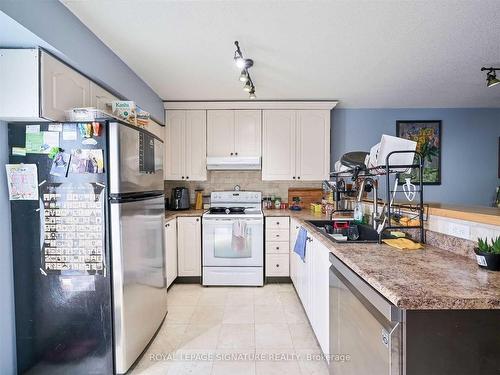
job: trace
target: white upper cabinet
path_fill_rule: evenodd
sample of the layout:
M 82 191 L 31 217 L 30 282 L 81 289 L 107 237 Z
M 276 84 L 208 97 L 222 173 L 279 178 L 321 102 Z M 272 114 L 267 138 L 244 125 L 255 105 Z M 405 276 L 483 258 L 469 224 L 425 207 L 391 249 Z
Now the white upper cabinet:
M 185 156 L 186 160 L 185 165 L 185 176 L 187 180 L 194 180 L 203 181 L 207 179 L 206 156 L 207 152 L 206 145 L 206 112 L 202 110 L 195 110 L 191 111 L 186 111 L 186 129 L 185 136 L 186 140 L 185 147 L 186 147 Z
M 186 111 L 182 110 L 171 110 L 166 112 L 165 139 L 165 150 L 164 154 L 165 156 L 164 167 L 166 180 L 180 180 L 184 177 L 185 161 L 184 155 L 185 151 L 185 137 Z
M 117 98 L 86 77 L 46 52 L 37 48 L 33 49 L 0 49 L 0 120 L 13 121 L 41 121 L 45 120 L 58 121 L 65 121 L 65 111 L 77 107 L 94 107 L 105 110 L 106 104 Z
M 234 137 L 234 147 L 235 155 L 240 156 L 261 156 L 261 146 L 262 126 L 261 121 L 262 111 L 258 110 L 238 110 L 234 111 L 235 118 Z
M 207 157 L 252 156 L 261 156 L 261 110 L 207 110 Z
M 0 49 L 0 120 L 27 121 L 40 118 L 39 101 L 39 49 Z
M 296 159 L 295 154 L 296 132 L 296 116 L 294 110 L 265 110 L 263 113 L 263 142 L 262 165 L 262 180 L 290 180 L 295 179 Z
M 234 111 L 228 110 L 209 110 L 207 113 L 207 157 L 217 157 L 234 156 Z
M 330 156 L 330 111 L 326 110 L 299 110 L 297 113 L 297 135 L 296 170 L 297 178 L 304 180 L 324 180 L 329 178 Z
M 41 70 L 42 114 L 44 118 L 56 121 L 63 121 L 65 118 L 65 110 L 77 107 L 90 107 L 90 80 L 63 63 L 46 53 L 41 53 Z
M 201 181 L 206 180 L 207 176 L 206 165 L 206 111 L 202 110 L 169 110 L 166 115 L 167 119 L 165 129 L 165 180 L 196 180 Z
M 263 159 L 262 180 L 321 180 L 328 179 L 329 175 L 330 141 L 330 111 L 326 110 L 263 110 Z
M 94 107 L 98 109 L 102 110 L 106 112 L 111 112 L 111 109 L 107 107 L 111 102 L 119 99 L 98 85 L 93 82 L 90 82 L 90 107 Z

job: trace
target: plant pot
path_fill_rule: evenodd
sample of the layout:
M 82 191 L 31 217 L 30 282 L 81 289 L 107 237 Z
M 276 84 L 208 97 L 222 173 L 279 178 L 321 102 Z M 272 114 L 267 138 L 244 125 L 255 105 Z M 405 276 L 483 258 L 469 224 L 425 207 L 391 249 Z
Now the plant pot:
M 498 254 L 486 253 L 481 251 L 477 248 L 474 249 L 476 255 L 476 259 L 478 264 L 481 268 L 484 268 L 493 271 L 500 271 L 500 254 Z

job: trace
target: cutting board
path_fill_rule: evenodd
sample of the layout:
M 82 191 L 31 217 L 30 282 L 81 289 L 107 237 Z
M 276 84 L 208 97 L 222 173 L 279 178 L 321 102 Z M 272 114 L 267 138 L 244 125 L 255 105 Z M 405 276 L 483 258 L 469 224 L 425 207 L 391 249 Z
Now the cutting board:
M 300 206 L 303 208 L 309 208 L 311 203 L 321 203 L 322 198 L 323 194 L 323 190 L 320 188 L 288 188 L 288 202 L 289 206 L 293 206 L 293 197 L 301 197 Z

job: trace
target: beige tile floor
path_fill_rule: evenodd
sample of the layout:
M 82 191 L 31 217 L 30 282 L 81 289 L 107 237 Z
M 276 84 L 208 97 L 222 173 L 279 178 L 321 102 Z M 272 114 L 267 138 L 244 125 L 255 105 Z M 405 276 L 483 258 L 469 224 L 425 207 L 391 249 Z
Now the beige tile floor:
M 185 374 L 210 375 L 282 375 L 328 375 L 327 366 L 320 356 L 320 349 L 292 284 L 269 284 L 263 287 L 205 287 L 189 284 L 175 284 L 168 293 L 169 313 L 157 336 L 130 374 L 181 375 Z

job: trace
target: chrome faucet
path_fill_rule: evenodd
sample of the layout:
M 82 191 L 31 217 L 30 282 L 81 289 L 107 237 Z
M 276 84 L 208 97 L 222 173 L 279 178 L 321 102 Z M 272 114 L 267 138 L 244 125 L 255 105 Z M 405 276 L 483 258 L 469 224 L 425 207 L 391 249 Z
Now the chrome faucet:
M 380 218 L 378 214 L 378 203 L 377 184 L 374 179 L 370 177 L 365 177 L 367 178 L 363 178 L 359 191 L 357 199 L 357 202 L 361 202 L 362 196 L 367 182 L 373 191 L 373 201 L 372 216 L 371 214 L 372 220 L 372 225 L 374 229 L 377 229 Z

